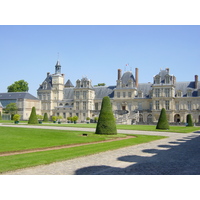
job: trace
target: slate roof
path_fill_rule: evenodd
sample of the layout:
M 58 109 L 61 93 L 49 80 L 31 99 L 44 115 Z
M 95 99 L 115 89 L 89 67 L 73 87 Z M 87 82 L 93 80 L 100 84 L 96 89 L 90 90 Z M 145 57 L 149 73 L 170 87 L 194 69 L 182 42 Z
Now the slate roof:
M 193 91 L 192 94 L 193 97 L 198 96 L 198 89 L 200 89 L 200 82 L 198 82 L 198 88 L 196 89 L 194 88 L 195 84 L 194 80 L 193 82 L 176 82 L 175 87 L 175 93 L 177 93 L 177 91 L 181 90 L 183 94 L 183 98 L 185 96 L 187 96 L 187 90 L 190 89 Z M 95 99 L 101 99 L 106 96 L 108 96 L 111 98 L 115 97 L 114 96 L 114 89 L 117 87 L 115 86 L 101 86 L 97 87 L 92 88 L 95 92 Z M 143 92 L 144 98 L 149 98 L 149 94 L 152 88 L 152 83 L 139 83 L 138 86 L 138 92 L 141 91 Z M 64 99 L 73 99 L 74 97 L 74 88 L 65 88 L 64 91 Z
M 71 88 L 69 87 L 74 87 L 74 86 L 69 79 L 68 80 L 65 85 L 65 87 Z
M 112 98 L 114 97 L 114 88 L 115 90 L 116 86 L 101 86 L 99 87 L 94 87 L 95 93 L 95 99 L 101 99 L 106 96 L 110 96 L 108 97 Z
M 7 107 L 6 106 L 11 103 L 16 103 L 18 99 L 25 99 L 40 100 L 38 99 L 29 93 L 27 92 L 9 92 L 7 93 L 0 93 L 0 101 L 3 107 Z
M 134 76 L 133 76 L 132 72 L 128 71 L 124 73 L 121 78 L 122 84 L 127 85 L 128 85 L 129 80 L 133 80 L 131 81 L 135 82 Z
M 50 75 L 48 75 L 44 81 L 40 86 L 38 89 L 39 90 L 43 89 L 50 90 L 51 90 L 52 86 L 52 76 Z M 46 87 L 45 85 L 46 83 Z
M 196 90 L 200 89 L 200 82 L 198 82 L 197 89 L 195 89 L 195 82 L 193 81 L 191 82 L 187 81 L 189 82 L 177 82 L 175 85 L 176 94 L 178 90 L 179 92 L 179 90 L 182 91 L 183 96 L 186 96 L 188 88 L 189 90 L 190 88 L 193 92 L 192 95 L 193 97 L 198 96 L 198 91 Z
M 74 88 L 64 88 L 64 99 L 73 99 L 74 97 Z
M 149 96 L 150 90 L 152 89 L 151 86 L 152 88 L 152 83 L 139 83 L 138 86 L 138 92 L 141 91 L 143 92 L 144 97 L 148 98 Z
M 20 99 L 29 99 L 38 100 L 38 99 L 29 93 L 27 92 L 10 92 L 6 93 L 0 93 L 0 100 L 9 100 L 13 99 L 11 100 Z
M 106 96 L 110 96 L 108 97 L 112 98 L 114 97 L 114 88 L 115 90 L 116 86 L 107 86 L 109 87 L 103 86 L 99 86 L 101 87 L 94 87 L 93 89 L 95 92 L 95 99 L 101 99 Z M 74 88 L 64 88 L 64 99 L 73 99 L 74 97 Z

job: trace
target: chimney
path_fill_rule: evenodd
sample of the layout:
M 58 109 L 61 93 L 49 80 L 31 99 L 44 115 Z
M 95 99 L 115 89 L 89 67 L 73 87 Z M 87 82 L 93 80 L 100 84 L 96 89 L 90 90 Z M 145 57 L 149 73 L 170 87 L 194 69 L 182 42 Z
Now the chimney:
M 138 68 L 135 68 L 135 86 L 138 87 Z
M 195 89 L 199 88 L 198 87 L 198 75 L 195 75 Z
M 121 78 L 121 71 L 123 70 L 119 69 L 118 70 L 118 80 L 122 79 Z

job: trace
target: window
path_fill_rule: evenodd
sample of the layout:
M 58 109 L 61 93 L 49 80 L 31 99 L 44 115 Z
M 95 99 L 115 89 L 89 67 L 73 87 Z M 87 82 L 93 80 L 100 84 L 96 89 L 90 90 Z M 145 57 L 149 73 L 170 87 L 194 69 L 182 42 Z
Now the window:
M 63 118 L 66 118 L 66 113 L 63 113 Z
M 161 77 L 157 76 L 155 78 L 155 84 L 160 84 L 160 78 Z
M 95 110 L 98 110 L 98 103 L 95 103 Z
M 79 91 L 76 91 L 76 99 L 79 99 L 80 93 Z
M 191 97 L 192 95 L 192 90 L 188 90 L 187 92 L 187 96 Z
M 166 84 L 169 84 L 170 82 L 170 77 L 168 76 L 166 76 L 165 81 Z
M 165 88 L 165 95 L 166 97 L 170 97 L 170 89 L 169 88 Z
M 123 98 L 127 97 L 126 96 L 126 92 L 123 92 Z
M 86 102 L 83 102 L 83 110 L 86 110 Z
M 179 110 L 179 102 L 176 102 L 175 107 L 176 105 L 176 110 Z
M 120 98 L 120 92 L 117 92 L 117 98 Z
M 155 101 L 156 109 L 157 110 L 161 109 L 160 108 L 159 101 Z
M 142 102 L 138 102 L 138 110 L 142 110 Z
M 155 95 L 156 97 L 160 97 L 160 89 L 155 89 Z
M 191 110 L 191 104 L 192 106 L 191 101 L 189 101 L 187 102 L 188 110 Z
M 152 110 L 152 103 L 149 104 L 149 109 Z
M 169 101 L 167 99 L 165 102 L 165 106 L 166 110 L 169 110 Z
M 141 90 L 138 94 L 139 99 L 140 98 L 143 98 L 143 92 Z
M 87 92 L 85 91 L 83 91 L 83 99 L 86 99 Z
M 182 91 L 178 91 L 177 94 L 178 97 L 181 97 L 182 95 Z
M 79 102 L 76 102 L 76 110 L 79 110 Z
M 132 93 L 130 92 L 128 92 L 128 97 L 131 97 L 132 95 Z

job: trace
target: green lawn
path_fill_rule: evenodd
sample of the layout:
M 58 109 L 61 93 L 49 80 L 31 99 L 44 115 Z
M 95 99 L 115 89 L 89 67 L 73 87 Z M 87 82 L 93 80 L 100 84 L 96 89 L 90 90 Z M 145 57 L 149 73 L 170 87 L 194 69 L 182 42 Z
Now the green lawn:
M 33 129 L 20 128 L 4 127 L 0 127 L 0 139 L 1 143 L 0 148 L 0 152 L 14 151 L 26 149 L 30 149 L 48 147 L 56 146 L 75 143 L 80 143 L 96 141 L 100 141 L 110 139 L 110 137 L 125 137 L 124 133 L 113 136 L 101 135 L 96 135 L 92 133 L 88 133 L 88 137 L 82 137 L 82 132 L 67 131 L 55 130 Z M 44 164 L 60 161 L 93 154 L 105 151 L 112 150 L 132 145 L 149 142 L 155 140 L 161 139 L 166 137 L 160 136 L 154 136 L 136 135 L 136 137 L 134 138 L 117 141 L 112 141 L 107 143 L 89 144 L 84 146 L 80 146 L 63 149 L 31 153 L 15 155 L 8 156 L 4 156 L 0 157 L 0 173 L 7 171 Z
M 200 126 L 194 127 L 176 126 L 170 126 L 170 129 L 168 130 L 162 130 L 156 129 L 156 126 L 154 125 L 125 125 L 117 124 L 117 129 L 128 130 L 132 130 L 149 131 L 156 131 L 161 132 L 159 131 L 168 132 L 186 133 L 188 133 L 200 130 Z M 54 126 L 69 127 L 73 127 L 90 128 L 96 128 L 97 123 L 92 123 L 88 124 L 80 123 L 75 124 L 71 123 L 60 123 L 62 124 L 54 123 L 56 124 L 49 122 L 51 123 L 47 123 L 39 124 L 37 125 L 44 126 Z M 13 125 L 13 121 L 0 121 L 0 123 L 12 123 Z M 26 123 L 27 125 L 27 121 L 20 121 L 20 123 Z
M 125 125 L 117 124 L 117 129 L 124 130 L 132 130 L 149 131 L 166 132 L 171 132 L 184 133 L 188 133 L 193 132 L 199 130 L 200 130 L 200 128 L 199 126 L 195 127 L 176 126 L 170 126 L 170 129 L 168 130 L 164 130 L 156 129 L 156 126 L 154 125 Z M 81 124 L 74 124 L 70 123 L 68 124 L 41 124 L 41 126 L 55 126 L 72 127 L 90 128 L 96 128 L 96 125 L 98 124 L 93 123 L 89 124 L 85 124 L 79 123 Z
M 86 132 L 76 131 L 68 131 L 41 129 L 20 128 L 8 127 L 0 127 L 0 139 L 1 143 L 0 148 L 0 152 L 15 151 L 28 149 L 32 149 L 50 147 L 64 145 L 81 143 L 85 143 L 99 141 L 107 140 L 114 137 L 125 137 L 125 135 L 124 134 L 112 135 L 98 135 L 91 133 L 87 132 L 88 136 L 86 137 L 82 136 L 82 134 Z

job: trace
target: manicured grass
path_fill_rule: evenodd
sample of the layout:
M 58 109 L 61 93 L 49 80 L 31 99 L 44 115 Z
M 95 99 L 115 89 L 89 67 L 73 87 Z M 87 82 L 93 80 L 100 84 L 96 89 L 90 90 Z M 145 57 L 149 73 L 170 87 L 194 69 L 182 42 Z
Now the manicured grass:
M 165 132 L 171 132 L 184 133 L 188 133 L 193 132 L 199 130 L 200 130 L 200 128 L 199 126 L 195 127 L 176 126 L 170 126 L 170 128 L 171 129 L 167 130 L 156 129 L 156 126 L 154 125 L 125 125 L 117 124 L 117 129 L 124 130 L 133 130 L 148 131 Z M 71 127 L 89 128 L 96 128 L 96 125 L 98 124 L 93 123 L 89 124 L 85 124 L 79 123 L 81 124 L 74 124 L 70 123 L 68 124 L 43 124 L 40 126 L 54 126 Z
M 132 130 L 149 131 L 166 132 L 171 132 L 184 133 L 188 133 L 200 130 L 200 126 L 194 127 L 176 126 L 170 126 L 170 129 L 168 130 L 164 130 L 156 129 L 156 125 L 125 125 L 117 124 L 117 129 L 128 130 Z M 89 128 L 96 128 L 97 123 L 92 123 L 88 124 L 80 123 L 75 124 L 71 123 L 60 123 L 62 124 L 55 123 L 55 124 L 50 122 L 48 123 L 44 123 L 39 125 L 42 126 L 53 126 L 68 127 L 72 127 Z M 4 123 L 8 122 L 13 123 L 13 121 L 0 121 L 0 123 Z M 27 123 L 27 121 L 20 121 L 20 123 Z
M 86 137 L 82 136 L 82 134 L 86 132 L 76 131 L 64 131 L 58 130 L 38 129 L 7 127 L 0 127 L 0 139 L 1 143 L 0 148 L 0 152 L 15 151 L 28 149 L 32 149 L 50 147 L 70 144 L 85 143 L 99 141 L 107 140 L 116 136 L 97 135 L 92 133 L 87 132 L 88 136 Z M 120 134 L 118 134 L 117 137 L 123 137 L 126 135 Z
M 78 157 L 83 156 L 85 156 L 110 150 L 112 150 L 120 148 L 138 144 L 142 143 L 146 143 L 151 141 L 161 139 L 166 137 L 160 136 L 152 136 L 140 135 L 136 135 L 136 137 L 134 138 L 116 141 L 108 142 L 106 143 L 90 144 L 83 146 L 73 147 L 65 149 L 53 150 L 49 151 L 39 152 L 23 154 L 8 156 L 0 157 L 0 173 L 12 170 L 34 166 L 45 164 L 47 164 L 58 161 L 61 161 Z
M 188 133 L 193 132 L 199 130 L 200 130 L 200 127 L 193 127 L 177 126 L 170 126 L 170 128 L 171 129 L 167 130 L 156 129 L 156 126 L 152 125 L 117 125 L 117 127 L 118 129 L 131 130 L 149 131 L 166 132 L 171 132 L 184 133 Z

